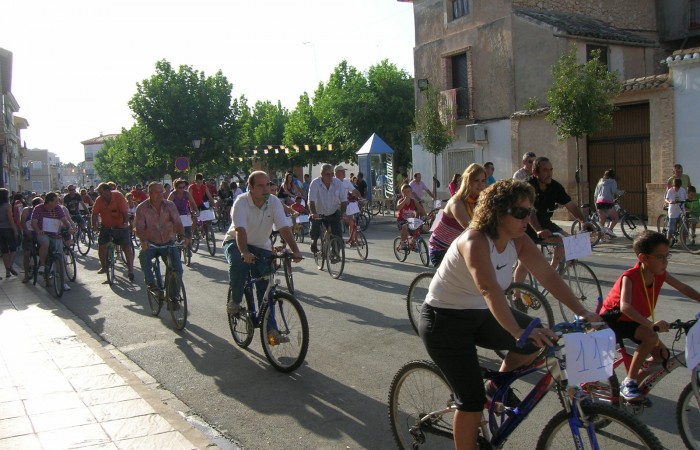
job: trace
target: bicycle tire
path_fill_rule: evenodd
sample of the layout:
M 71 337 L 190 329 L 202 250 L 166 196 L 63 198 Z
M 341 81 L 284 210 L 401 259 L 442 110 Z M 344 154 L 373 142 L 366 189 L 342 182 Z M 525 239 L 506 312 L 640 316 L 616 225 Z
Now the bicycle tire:
M 87 256 L 90 250 L 91 244 L 92 244 L 91 233 L 87 233 L 81 230 L 79 230 L 75 237 L 75 242 L 78 252 L 83 256 Z
M 590 441 L 591 435 L 595 436 L 596 443 L 600 449 L 615 448 L 634 448 L 659 449 L 663 448 L 658 439 L 645 424 L 635 417 L 610 405 L 592 402 L 585 402 L 580 405 L 582 410 L 586 417 L 582 420 L 592 421 L 593 433 L 588 433 L 583 426 L 579 427 L 580 435 L 585 449 L 594 448 Z M 569 424 L 570 412 L 563 410 L 556 414 L 545 426 L 537 442 L 536 449 L 541 450 L 559 448 L 570 448 L 572 444 L 572 430 Z M 603 420 L 610 423 L 604 428 L 596 428 L 594 423 Z
M 407 258 L 409 250 L 401 248 L 402 242 L 402 238 L 398 237 L 394 239 L 393 248 L 396 259 L 400 262 L 404 262 Z
M 418 422 L 430 413 L 440 411 L 452 406 L 454 402 L 451 389 L 438 368 L 432 361 L 416 360 L 404 364 L 394 376 L 390 385 L 388 402 L 389 408 L 389 419 L 393 438 L 399 449 L 407 450 L 416 448 L 427 449 L 441 449 L 454 448 L 453 433 L 453 420 L 454 414 L 452 410 L 434 417 L 422 423 Z M 413 430 L 416 436 L 411 433 L 411 427 L 419 427 Z M 416 437 L 421 441 L 416 443 Z
M 695 237 L 692 233 L 692 229 L 688 229 L 688 222 L 685 221 L 680 224 L 679 238 L 681 246 L 685 251 L 695 255 L 700 254 L 700 240 L 696 243 Z
M 435 272 L 424 272 L 417 275 L 410 284 L 406 299 L 407 299 L 407 309 L 409 320 L 416 334 L 418 334 L 418 326 L 421 309 L 428 292 L 429 287 Z
M 190 245 L 186 246 L 183 245 L 181 248 L 182 260 L 187 267 L 191 267 L 191 249 Z
M 662 234 L 666 235 L 668 231 L 668 215 L 666 214 L 660 214 L 657 218 L 657 231 Z
M 369 216 L 367 216 L 362 213 L 361 213 L 357 215 L 357 227 L 362 231 L 366 231 L 369 225 L 370 221 Z
M 186 290 L 183 282 L 176 272 L 171 271 L 167 276 L 166 296 L 170 313 L 175 329 L 179 331 L 183 330 L 186 326 L 188 310 Z
M 32 255 L 31 253 L 30 262 L 31 268 L 30 266 L 32 280 L 32 284 L 35 286 L 38 278 L 38 261 L 39 263 L 38 256 L 36 250 L 36 249 L 33 245 Z
M 216 251 L 216 239 L 214 231 L 212 226 L 207 226 L 205 230 L 206 238 L 206 244 L 210 255 L 215 257 Z
M 106 275 L 108 283 L 111 286 L 114 282 L 114 265 L 116 259 L 115 250 L 112 244 L 112 248 L 107 250 L 106 263 Z
M 292 270 L 291 259 L 284 259 L 282 263 L 284 272 L 284 276 L 288 292 L 294 294 L 295 290 Z
M 325 249 L 322 247 L 325 245 L 323 242 L 321 244 L 322 246 L 321 250 L 314 253 L 313 257 L 318 270 L 324 270 L 325 264 L 325 258 L 324 253 Z
M 430 261 L 427 244 L 426 243 L 424 239 L 420 238 L 417 243 L 418 251 L 422 264 L 426 267 L 428 267 L 430 263 Z
M 74 282 L 76 280 L 77 272 L 77 268 L 75 255 L 73 251 L 69 247 L 64 247 L 63 253 L 64 259 L 64 265 L 66 277 L 70 282 Z
M 591 247 L 593 247 L 599 243 L 603 236 L 603 232 L 600 227 L 598 223 L 591 221 L 590 224 L 594 227 L 594 231 L 590 231 L 590 235 Z M 575 235 L 584 232 L 589 232 L 579 220 L 576 220 L 572 223 L 570 231 L 572 235 Z
M 336 236 L 332 236 L 327 245 L 328 245 L 325 257 L 326 261 L 326 266 L 329 274 L 332 278 L 337 279 L 342 275 L 345 263 L 345 247 L 343 239 Z
M 200 232 L 199 227 L 195 226 L 193 226 L 193 235 L 191 241 L 192 252 L 197 253 L 199 249 L 200 243 Z
M 373 200 L 372 199 L 371 206 L 368 208 L 371 215 L 374 216 L 378 215 L 382 213 L 382 205 L 381 201 Z
M 356 234 L 355 242 L 354 244 L 359 256 L 362 260 L 366 260 L 368 256 L 368 245 L 367 240 L 363 232 L 357 229 Z
M 692 388 L 692 384 L 688 383 L 683 390 L 678 398 L 676 410 L 676 420 L 680 436 L 688 449 L 695 450 L 700 450 L 700 412 L 699 405 Z
M 271 365 L 280 372 L 288 373 L 294 371 L 304 362 L 309 347 L 309 333 L 308 322 L 304 311 L 299 301 L 292 294 L 276 291 L 271 303 L 265 303 L 261 312 L 261 339 L 264 352 Z M 277 330 L 282 339 L 277 341 L 267 333 L 271 330 Z
M 161 291 L 157 291 L 147 288 L 147 296 L 152 316 L 158 316 L 163 304 L 163 301 L 161 295 Z
M 530 285 L 525 283 L 511 283 L 505 291 L 505 295 L 508 300 L 510 306 L 532 317 L 538 317 L 542 322 L 543 327 L 551 329 L 556 323 L 554 317 L 553 310 L 546 297 L 542 296 L 541 292 Z M 520 291 L 520 296 L 521 302 L 517 302 L 517 295 L 516 291 Z
M 245 307 L 240 310 L 238 314 L 227 314 L 228 316 L 229 328 L 235 343 L 241 348 L 247 348 L 253 340 L 255 328 L 250 311 Z M 244 291 L 244 295 L 247 301 L 248 299 L 253 293 L 249 291 Z M 231 289 L 229 286 L 227 297 L 227 302 L 230 301 L 231 295 Z M 249 306 L 253 302 L 246 301 Z
M 623 233 L 628 239 L 633 241 L 639 234 L 647 229 L 646 224 L 638 217 L 634 215 L 626 214 L 620 221 L 620 227 Z
M 58 254 L 52 255 L 51 269 L 50 269 L 53 273 L 53 291 L 57 298 L 61 298 L 63 294 L 64 290 L 65 276 L 65 269 L 63 265 L 63 255 L 61 252 L 60 258 Z
M 599 280 L 591 268 L 586 264 L 578 260 L 574 260 L 567 263 L 563 271 L 560 275 L 588 311 L 595 311 L 596 309 L 598 300 L 602 301 L 602 291 Z M 569 322 L 573 320 L 574 313 L 567 306 L 560 302 L 557 302 L 564 321 Z

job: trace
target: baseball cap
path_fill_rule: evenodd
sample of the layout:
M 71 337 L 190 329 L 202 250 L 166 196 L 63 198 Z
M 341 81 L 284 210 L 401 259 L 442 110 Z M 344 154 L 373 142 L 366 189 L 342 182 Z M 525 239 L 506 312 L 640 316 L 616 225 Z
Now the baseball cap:
M 334 172 L 341 171 L 345 171 L 346 169 L 341 165 L 336 165 L 334 169 Z

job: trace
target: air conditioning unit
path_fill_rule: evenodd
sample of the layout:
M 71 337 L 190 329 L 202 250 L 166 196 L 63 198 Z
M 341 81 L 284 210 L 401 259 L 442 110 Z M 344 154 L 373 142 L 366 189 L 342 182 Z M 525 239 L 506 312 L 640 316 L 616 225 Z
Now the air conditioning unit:
M 472 124 L 470 125 L 466 125 L 466 138 L 467 142 L 474 143 L 483 143 L 488 142 L 487 137 L 487 133 L 486 126 L 482 124 Z

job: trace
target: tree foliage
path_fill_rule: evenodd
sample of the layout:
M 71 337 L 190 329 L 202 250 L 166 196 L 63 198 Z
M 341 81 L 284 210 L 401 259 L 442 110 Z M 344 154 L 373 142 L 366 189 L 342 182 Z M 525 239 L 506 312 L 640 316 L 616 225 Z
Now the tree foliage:
M 232 86 L 219 70 L 214 76 L 207 77 L 203 72 L 194 70 L 191 66 L 181 65 L 176 72 L 168 61 L 163 60 L 156 62 L 156 73 L 149 78 L 137 84 L 137 92 L 129 102 L 136 123 L 148 131 L 152 136 L 157 155 L 173 160 L 179 156 L 188 156 L 193 167 L 218 158 L 228 147 L 232 140 L 227 134 L 232 125 L 232 115 L 231 100 Z M 203 146 L 195 150 L 192 145 L 193 139 L 203 139 Z
M 611 100 L 620 93 L 621 84 L 615 74 L 608 71 L 606 67 L 600 62 L 600 51 L 593 52 L 591 60 L 584 64 L 578 63 L 576 57 L 576 49 L 572 48 L 564 54 L 552 68 L 553 83 L 547 94 L 547 98 L 550 108 L 545 119 L 556 126 L 558 135 L 562 139 L 567 139 L 571 137 L 580 138 L 584 135 L 607 129 L 612 125 L 612 114 L 615 108 Z
M 153 139 L 149 132 L 140 126 L 136 125 L 129 129 L 122 129 L 121 133 L 113 138 L 107 140 L 101 150 L 95 154 L 94 165 L 97 172 L 103 180 L 110 180 L 131 185 L 149 180 L 160 179 L 166 174 L 172 173 L 174 169 L 172 161 L 157 152 Z
M 438 155 L 444 151 L 454 139 L 451 130 L 454 129 L 454 124 L 450 122 L 454 116 L 447 111 L 449 107 L 443 95 L 429 83 L 427 88 L 424 92 L 424 101 L 418 109 L 416 113 L 416 131 L 420 136 L 421 143 L 424 150 L 434 155 Z

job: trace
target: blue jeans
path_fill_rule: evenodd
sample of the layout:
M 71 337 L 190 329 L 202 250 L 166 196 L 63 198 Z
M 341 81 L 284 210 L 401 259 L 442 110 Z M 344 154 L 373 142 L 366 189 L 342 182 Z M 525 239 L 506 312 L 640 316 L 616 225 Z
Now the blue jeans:
M 152 265 L 152 261 L 155 256 L 160 256 L 164 258 L 169 254 L 173 270 L 182 278 L 183 270 L 180 257 L 180 252 L 177 246 L 172 246 L 165 248 L 155 248 L 150 246 L 147 250 L 141 250 L 139 254 L 139 260 L 141 268 L 143 272 L 146 285 L 150 286 L 155 284 L 155 279 Z
M 252 264 L 245 263 L 234 239 L 225 242 L 223 247 L 229 267 L 229 280 L 231 292 L 231 298 L 233 302 L 240 305 L 242 303 L 245 284 L 248 278 L 249 269 L 254 278 L 270 273 L 272 269 L 269 259 L 271 251 L 248 245 L 248 251 L 257 257 L 256 262 Z M 267 280 L 256 282 L 256 287 L 259 307 L 268 284 Z

